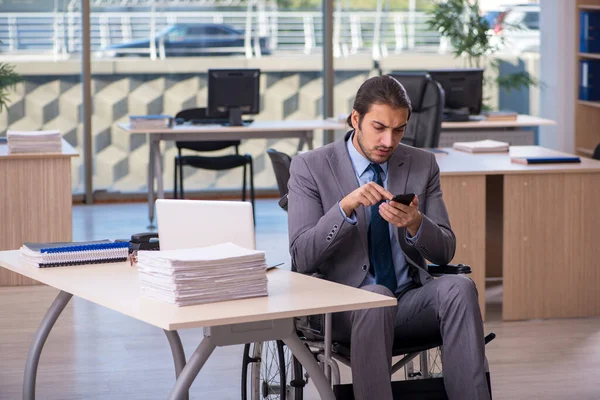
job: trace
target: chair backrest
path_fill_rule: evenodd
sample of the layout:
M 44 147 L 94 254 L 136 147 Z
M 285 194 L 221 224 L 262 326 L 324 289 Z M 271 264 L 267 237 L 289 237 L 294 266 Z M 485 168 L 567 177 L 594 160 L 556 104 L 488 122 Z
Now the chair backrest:
M 176 145 L 178 149 L 187 149 L 200 152 L 205 151 L 216 151 L 231 147 L 236 147 L 236 153 L 237 151 L 237 147 L 242 142 L 238 140 L 236 141 L 177 141 Z M 174 118 L 186 121 L 196 120 L 200 120 L 208 118 L 206 108 L 190 108 L 179 111 Z
M 285 196 L 288 192 L 287 185 L 290 175 L 289 170 L 291 162 L 291 157 L 288 155 L 271 148 L 267 149 L 267 154 L 269 155 L 275 174 L 277 182 L 279 192 L 281 197 Z
M 600 160 L 600 142 L 595 149 L 592 156 L 593 159 Z
M 391 75 L 400 82 L 406 90 L 412 104 L 412 114 L 407 127 L 402 143 L 415 147 L 424 148 L 433 148 L 438 146 L 443 116 L 445 98 L 443 89 L 439 83 L 431 78 L 428 73 L 395 73 Z

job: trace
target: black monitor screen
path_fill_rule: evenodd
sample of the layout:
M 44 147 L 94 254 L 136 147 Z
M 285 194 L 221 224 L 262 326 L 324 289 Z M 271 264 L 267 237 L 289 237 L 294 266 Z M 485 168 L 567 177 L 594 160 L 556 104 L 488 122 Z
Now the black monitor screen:
M 232 125 L 242 125 L 241 114 L 259 114 L 259 109 L 260 95 L 259 91 L 260 69 L 210 69 L 208 72 L 208 104 L 207 111 L 209 116 L 214 117 L 229 117 Z
M 477 115 L 481 113 L 482 103 L 483 81 L 483 69 L 449 69 L 445 70 L 432 70 L 428 71 L 432 78 L 440 83 L 445 93 L 445 108 L 448 110 L 456 110 L 468 108 L 470 115 Z

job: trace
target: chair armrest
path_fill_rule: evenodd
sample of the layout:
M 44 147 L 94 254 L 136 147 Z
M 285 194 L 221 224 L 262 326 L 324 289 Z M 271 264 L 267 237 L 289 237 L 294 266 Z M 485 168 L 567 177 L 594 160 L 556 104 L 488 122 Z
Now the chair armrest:
M 471 267 L 467 265 L 461 264 L 444 264 L 446 265 L 428 264 L 428 272 L 432 275 L 460 274 L 471 274 Z
M 282 196 L 278 202 L 279 206 L 285 211 L 287 212 L 288 200 L 288 195 L 287 193 L 283 196 Z

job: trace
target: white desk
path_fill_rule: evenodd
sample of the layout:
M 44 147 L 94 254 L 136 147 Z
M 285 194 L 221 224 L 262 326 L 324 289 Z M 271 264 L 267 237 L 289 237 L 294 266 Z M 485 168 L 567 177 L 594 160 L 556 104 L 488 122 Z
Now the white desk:
M 39 269 L 21 264 L 18 251 L 2 251 L 0 255 L 0 266 L 19 274 L 57 288 L 60 292 L 45 316 L 32 343 L 25 368 L 24 387 L 24 399 L 34 399 L 36 375 L 42 348 L 55 322 L 73 295 L 163 329 L 168 337 L 176 366 L 177 380 L 169 398 L 173 400 L 185 398 L 190 386 L 206 361 L 217 346 L 282 339 L 301 362 L 313 379 L 321 397 L 325 399 L 335 399 L 331 387 L 315 360 L 296 335 L 294 327 L 293 317 L 396 305 L 396 299 L 284 270 L 275 269 L 268 272 L 268 297 L 263 297 L 185 307 L 180 307 L 151 300 L 141 296 L 137 268 L 121 263 Z M 204 338 L 187 363 L 176 329 L 194 328 L 204 327 Z
M 149 134 L 148 190 L 148 198 L 149 216 L 151 227 L 154 219 L 154 178 L 157 182 L 157 198 L 164 198 L 162 157 L 160 147 L 160 141 L 201 141 L 259 139 L 300 138 L 298 150 L 302 150 L 305 142 L 309 149 L 313 149 L 313 138 L 315 130 L 337 130 L 346 128 L 345 123 L 328 120 L 284 120 L 282 121 L 256 121 L 248 126 L 197 125 L 181 125 L 170 128 L 151 130 L 131 129 L 128 123 L 117 124 L 122 129 L 129 134 Z
M 489 120 L 458 122 L 442 122 L 442 130 L 457 129 L 478 129 L 501 128 L 509 128 L 530 127 L 555 125 L 554 121 L 529 115 L 519 114 L 516 120 L 509 121 Z
M 448 147 L 452 146 L 454 142 L 490 139 L 494 140 L 505 141 L 513 145 L 535 145 L 535 134 L 531 128 L 536 127 L 554 125 L 555 121 L 528 115 L 518 115 L 517 119 L 512 121 L 490 121 L 486 120 L 461 122 L 443 122 L 439 142 L 439 147 Z

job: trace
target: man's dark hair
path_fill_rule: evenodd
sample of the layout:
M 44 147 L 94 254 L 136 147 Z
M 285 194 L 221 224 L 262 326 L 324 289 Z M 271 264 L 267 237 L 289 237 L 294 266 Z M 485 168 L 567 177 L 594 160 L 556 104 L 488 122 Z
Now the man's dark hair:
M 389 75 L 377 76 L 368 79 L 362 84 L 358 90 L 354 101 L 353 108 L 359 115 L 359 127 L 365 115 L 373 104 L 380 104 L 387 105 L 395 109 L 403 108 L 408 109 L 408 118 L 410 119 L 412 108 L 410 100 L 405 89 L 399 81 Z M 351 113 L 347 119 L 348 125 L 352 128 Z

